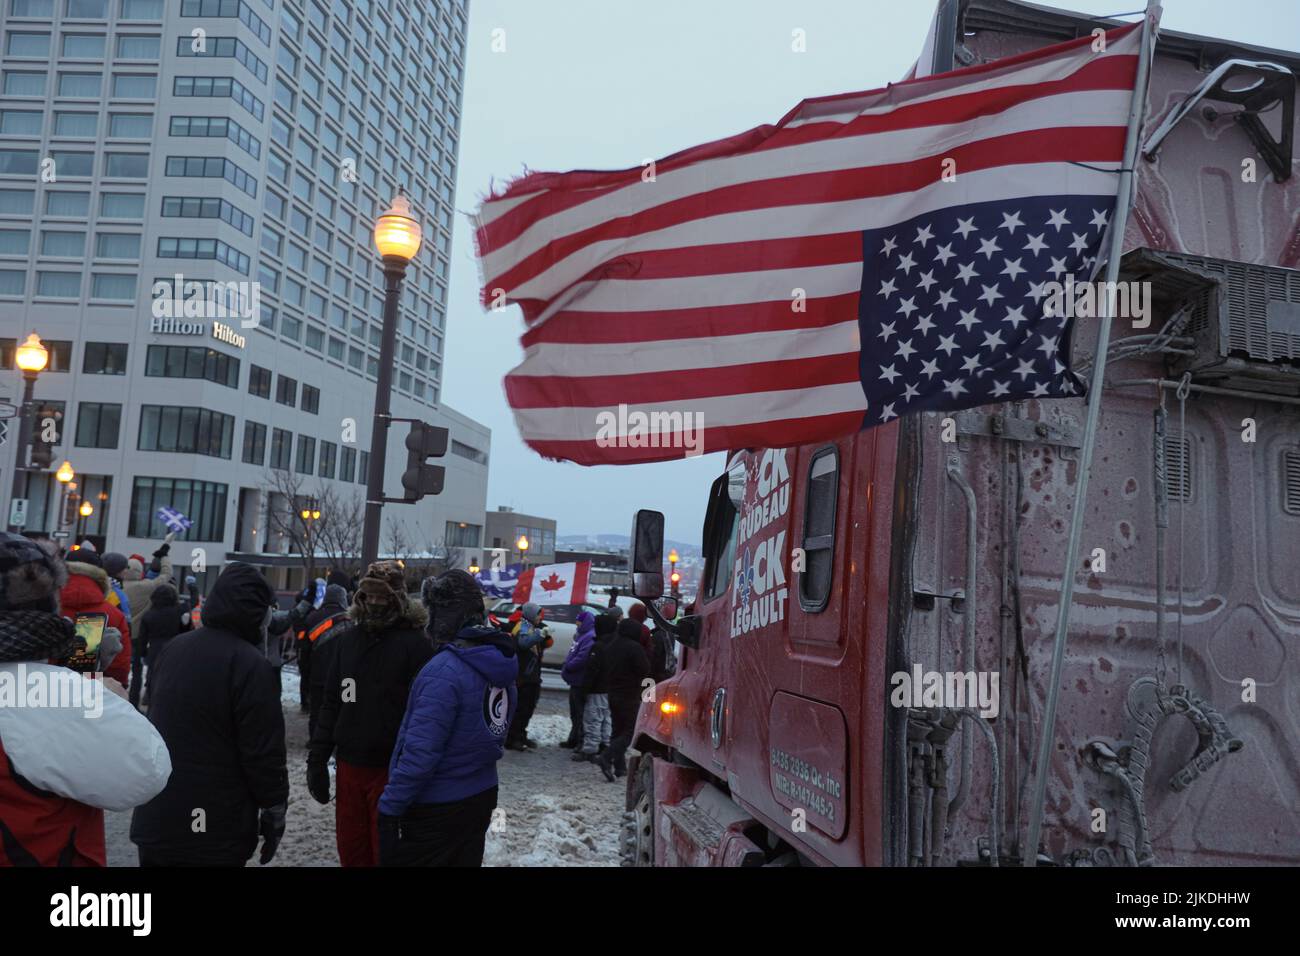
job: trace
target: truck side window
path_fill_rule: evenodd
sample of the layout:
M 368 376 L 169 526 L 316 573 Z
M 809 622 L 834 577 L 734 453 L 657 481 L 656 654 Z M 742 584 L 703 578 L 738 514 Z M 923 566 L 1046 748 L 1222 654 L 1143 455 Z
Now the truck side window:
M 800 575 L 800 604 L 805 611 L 818 612 L 826 608 L 833 579 L 834 540 L 836 521 L 838 485 L 838 451 L 836 446 L 828 446 L 814 454 L 809 464 L 802 545 L 806 560 L 806 568 Z
M 704 594 L 706 600 L 711 600 L 726 592 L 730 584 L 738 527 L 739 515 L 728 494 L 727 475 L 723 474 L 713 485 L 708 512 L 706 516 L 704 548 L 707 561 Z

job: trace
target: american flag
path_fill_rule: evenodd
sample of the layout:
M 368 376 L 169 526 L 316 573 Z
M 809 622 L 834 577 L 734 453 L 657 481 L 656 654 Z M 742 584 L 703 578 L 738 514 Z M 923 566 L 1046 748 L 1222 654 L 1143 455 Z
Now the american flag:
M 642 462 L 682 457 L 685 431 L 646 441 L 608 441 L 607 422 L 654 414 L 665 428 L 685 420 L 703 427 L 703 452 L 749 447 L 782 447 L 826 439 L 919 410 L 955 410 L 998 401 L 1083 394 L 1083 384 L 1069 371 L 1070 322 L 1043 314 L 1050 283 L 1091 277 L 1114 206 L 1141 39 L 1140 23 L 1108 31 L 1103 45 L 1091 36 L 976 67 L 906 81 L 880 90 L 806 100 L 778 122 L 622 172 L 530 173 L 485 201 L 474 220 L 486 307 L 518 303 L 525 314 L 524 359 L 505 379 L 507 396 L 524 440 L 543 456 L 589 464 Z

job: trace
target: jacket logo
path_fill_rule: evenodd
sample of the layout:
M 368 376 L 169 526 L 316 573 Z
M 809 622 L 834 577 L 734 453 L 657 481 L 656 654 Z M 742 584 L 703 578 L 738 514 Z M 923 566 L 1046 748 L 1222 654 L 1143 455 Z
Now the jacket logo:
M 504 735 L 507 728 L 508 706 L 509 702 L 507 689 L 502 687 L 489 687 L 485 689 L 484 702 L 484 720 L 488 730 L 494 736 L 500 737 Z

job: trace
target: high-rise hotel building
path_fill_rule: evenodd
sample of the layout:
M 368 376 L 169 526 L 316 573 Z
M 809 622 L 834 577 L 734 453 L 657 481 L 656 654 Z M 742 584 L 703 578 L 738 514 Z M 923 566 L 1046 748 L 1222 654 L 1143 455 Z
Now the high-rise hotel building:
M 400 521 L 407 553 L 457 548 L 465 563 L 480 553 L 490 431 L 441 402 L 447 292 L 468 0 L 3 0 L 0 88 L 0 399 L 17 402 L 22 388 L 13 346 L 35 330 L 51 352 L 34 394 L 43 421 L 56 421 L 55 463 L 71 461 L 80 497 L 94 510 L 71 521 L 51 472 L 30 475 L 26 529 L 103 535 L 112 550 L 149 554 L 166 529 L 155 513 L 167 505 L 193 521 L 176 552 L 187 560 L 195 547 L 215 566 L 236 558 L 290 566 L 282 521 L 271 520 L 326 487 L 333 501 L 363 500 L 381 332 L 383 277 L 372 236 L 374 219 L 403 190 L 424 230 L 424 244 L 407 273 L 400 307 L 392 415 L 447 426 L 451 434 L 445 491 L 414 506 L 388 505 L 381 551 L 392 550 L 387 526 Z M 386 493 L 399 497 L 407 427 L 396 422 L 390 432 Z M 12 420 L 0 454 L 2 517 L 7 519 L 17 430 Z

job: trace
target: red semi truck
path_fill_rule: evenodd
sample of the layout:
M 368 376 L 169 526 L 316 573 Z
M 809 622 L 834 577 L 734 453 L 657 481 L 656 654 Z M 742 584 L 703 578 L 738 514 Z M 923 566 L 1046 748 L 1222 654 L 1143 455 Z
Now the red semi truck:
M 910 417 L 824 444 L 735 451 L 710 492 L 703 542 L 707 564 L 691 616 L 680 625 L 680 667 L 641 707 L 628 779 L 624 859 L 633 865 L 1015 865 L 1032 852 L 1040 865 L 1300 863 L 1300 180 L 1293 174 L 1297 54 L 1163 31 L 1153 63 L 1136 206 L 1126 234 L 1122 276 L 1149 293 L 1149 326 L 1118 320 L 1109 354 L 1039 846 L 1025 846 L 1083 424 L 1083 401 L 1031 401 Z M 954 36 L 957 64 L 990 61 L 1114 24 L 1009 0 L 971 0 L 960 5 Z M 662 594 L 662 515 L 642 511 L 633 532 L 633 571 L 640 597 Z M 1096 323 L 1079 321 L 1075 368 L 1090 366 Z

